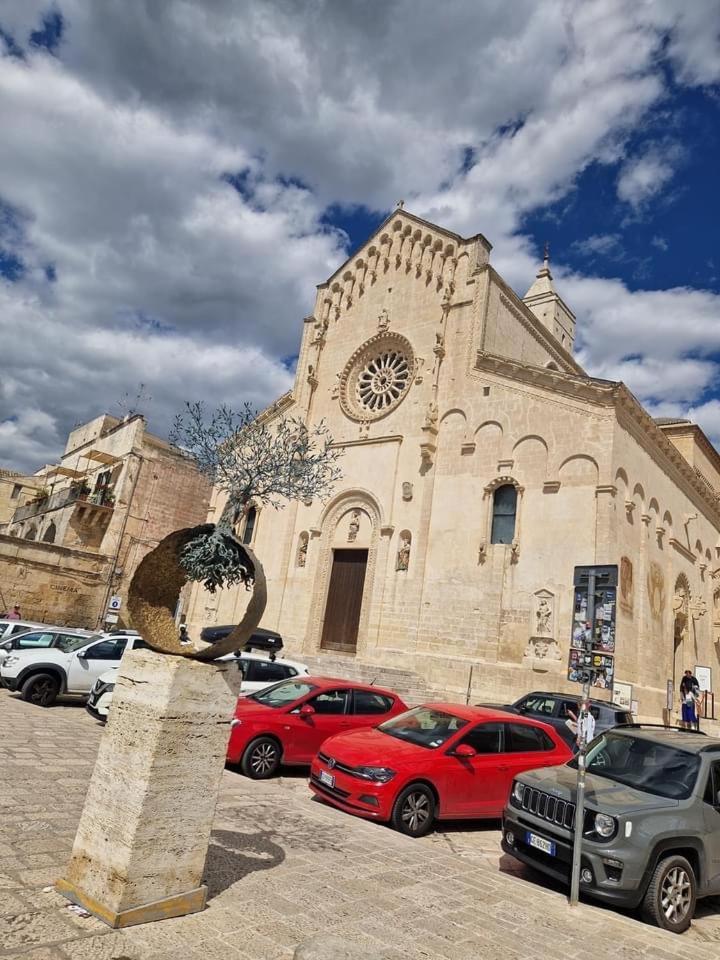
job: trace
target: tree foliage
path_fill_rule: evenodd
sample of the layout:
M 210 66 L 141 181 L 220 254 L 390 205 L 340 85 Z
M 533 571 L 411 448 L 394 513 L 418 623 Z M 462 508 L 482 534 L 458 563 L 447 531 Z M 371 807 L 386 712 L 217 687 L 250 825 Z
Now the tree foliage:
M 250 585 L 253 578 L 252 563 L 248 564 L 245 552 L 232 537 L 232 526 L 252 505 L 282 508 L 288 502 L 327 498 L 342 474 L 337 462 L 340 455 L 324 422 L 309 427 L 297 417 L 259 415 L 248 403 L 238 411 L 223 405 L 208 415 L 203 403 L 187 403 L 184 413 L 177 416 L 169 439 L 227 496 L 226 505 L 213 533 L 200 536 L 185 546 L 181 559 L 191 579 L 202 581 L 211 592 L 222 586 L 240 582 Z

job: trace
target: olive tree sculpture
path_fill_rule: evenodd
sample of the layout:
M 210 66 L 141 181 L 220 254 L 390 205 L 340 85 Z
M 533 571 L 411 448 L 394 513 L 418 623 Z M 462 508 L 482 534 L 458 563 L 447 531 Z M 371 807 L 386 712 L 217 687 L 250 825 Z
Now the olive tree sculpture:
M 202 879 L 234 706 L 242 678 L 236 664 L 218 658 L 243 646 L 259 623 L 266 605 L 266 584 L 262 566 L 250 547 L 235 535 L 234 528 L 253 505 L 281 508 L 290 501 L 327 498 L 340 476 L 338 452 L 324 423 L 310 428 L 298 418 L 265 414 L 257 416 L 248 405 L 238 412 L 224 406 L 207 416 L 202 404 L 189 404 L 176 421 L 171 439 L 212 481 L 225 502 L 219 521 L 173 532 L 140 562 L 131 583 L 127 604 L 131 620 L 149 648 L 131 651 L 122 658 L 108 724 L 103 736 L 68 868 L 56 889 L 114 927 L 191 913 L 204 908 L 207 891 Z M 243 584 L 251 594 L 243 618 L 228 637 L 215 644 L 180 644 L 174 614 L 180 591 L 187 581 L 201 582 L 209 591 Z

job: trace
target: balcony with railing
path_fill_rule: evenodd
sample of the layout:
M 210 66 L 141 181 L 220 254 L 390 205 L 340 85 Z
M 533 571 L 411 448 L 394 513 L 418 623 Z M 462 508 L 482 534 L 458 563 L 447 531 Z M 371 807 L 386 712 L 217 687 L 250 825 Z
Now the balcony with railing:
M 92 493 L 88 493 L 86 488 L 79 486 L 70 486 L 43 497 L 36 499 L 16 509 L 11 523 L 16 523 L 54 511 L 60 510 L 73 504 L 111 512 L 115 504 L 114 494 L 110 488 L 101 488 Z

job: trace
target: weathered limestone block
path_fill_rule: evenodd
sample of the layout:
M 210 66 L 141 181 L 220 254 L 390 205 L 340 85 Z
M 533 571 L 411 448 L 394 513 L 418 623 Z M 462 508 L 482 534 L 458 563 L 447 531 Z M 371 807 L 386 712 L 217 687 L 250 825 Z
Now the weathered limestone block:
M 68 867 L 56 889 L 75 902 L 82 905 L 109 924 L 116 927 L 194 912 L 204 908 L 206 893 L 202 878 L 233 714 L 241 680 L 238 668 L 227 663 L 205 663 L 138 649 L 123 658 L 106 727 Z
M 294 960 L 383 960 L 386 951 L 379 945 L 376 951 L 335 935 L 319 935 L 299 944 L 294 951 Z

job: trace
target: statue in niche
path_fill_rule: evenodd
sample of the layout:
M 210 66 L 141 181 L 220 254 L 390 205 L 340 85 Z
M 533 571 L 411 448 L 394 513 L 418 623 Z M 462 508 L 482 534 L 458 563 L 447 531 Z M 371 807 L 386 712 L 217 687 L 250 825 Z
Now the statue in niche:
M 360 511 L 358 510 L 353 511 L 349 526 L 347 539 L 349 543 L 356 541 L 360 526 Z
M 437 405 L 433 400 L 428 405 L 423 426 L 426 429 L 434 429 L 437 425 L 439 414 Z
M 378 316 L 378 330 L 382 332 L 388 329 L 390 321 L 388 312 L 386 308 L 383 308 L 380 312 Z
M 539 601 L 536 613 L 536 631 L 538 635 L 551 634 L 551 625 L 552 611 L 547 599 L 543 598 Z
M 397 554 L 396 571 L 407 571 L 409 566 L 409 561 L 411 546 L 410 538 L 403 537 Z
M 305 567 L 307 558 L 308 546 L 308 536 L 302 536 L 299 545 L 297 557 L 297 567 Z
M 413 494 L 413 485 L 410 481 L 406 481 L 402 483 L 402 499 L 407 502 L 412 500 Z

